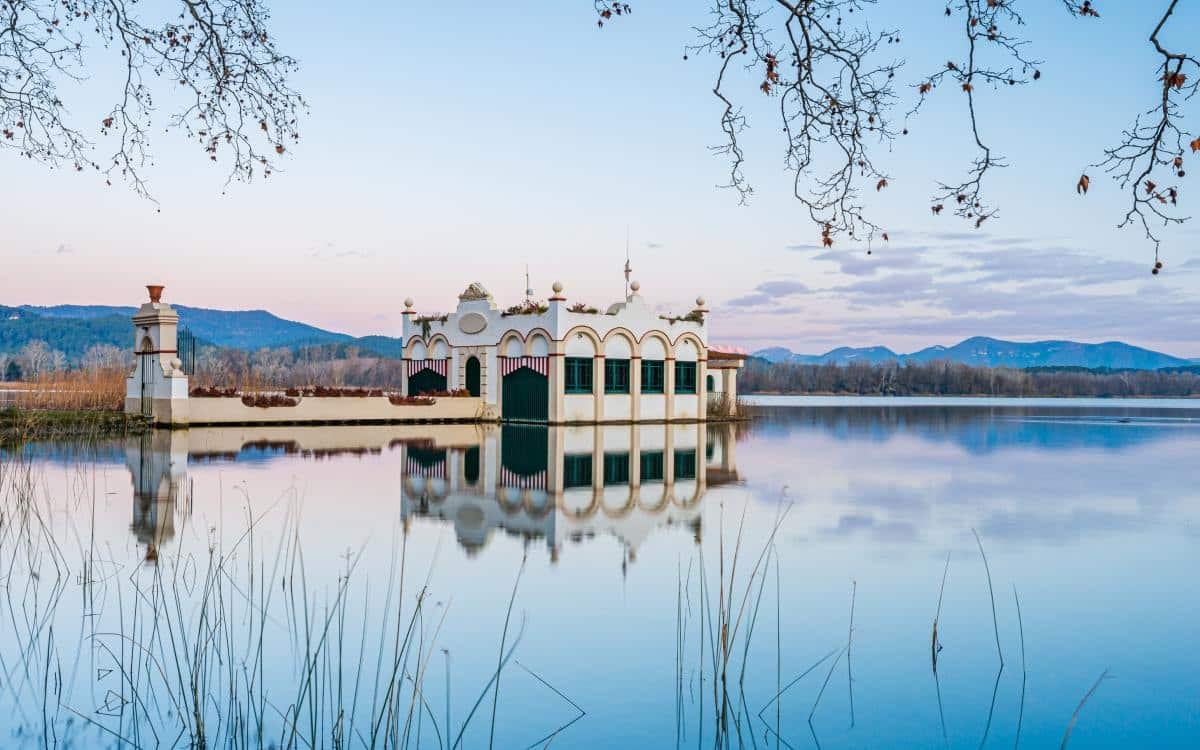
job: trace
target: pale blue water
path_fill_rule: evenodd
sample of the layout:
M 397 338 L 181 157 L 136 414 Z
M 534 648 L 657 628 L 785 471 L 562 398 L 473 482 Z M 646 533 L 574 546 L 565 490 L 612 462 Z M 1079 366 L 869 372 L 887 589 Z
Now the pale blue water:
M 0 747 L 187 747 L 194 728 L 190 663 L 211 652 L 199 681 L 208 747 L 241 747 L 227 696 L 264 700 L 265 745 L 370 747 L 396 727 L 396 747 L 446 747 L 446 726 L 463 747 L 1012 747 L 1043 747 L 1058 747 L 1080 700 L 1105 669 L 1108 674 L 1079 713 L 1070 748 L 1197 747 L 1200 734 L 1200 582 L 1200 411 L 1149 401 L 1077 405 L 1039 400 L 1012 406 L 972 399 L 966 404 L 773 400 L 750 425 L 538 430 L 441 426 L 193 431 L 93 446 L 46 445 L 0 463 L 3 523 L 0 527 Z M 406 628 L 424 585 L 428 586 L 410 657 L 397 671 L 398 713 L 373 718 L 390 679 L 397 615 Z M 725 689 L 713 697 L 714 617 L 722 595 L 732 600 L 730 664 Z M 931 665 L 931 631 L 948 554 L 936 681 Z M 305 643 L 330 620 L 329 646 L 306 664 Z M 507 647 L 519 639 L 492 692 L 513 585 Z M 331 620 L 325 614 L 349 571 L 344 612 Z M 206 588 L 209 548 L 230 561 Z M 994 626 L 987 576 L 972 528 L 987 552 L 996 609 Z M 307 673 L 323 679 L 289 715 Z M 777 692 L 831 651 L 835 654 L 772 701 Z M 709 588 L 700 593 L 701 554 Z

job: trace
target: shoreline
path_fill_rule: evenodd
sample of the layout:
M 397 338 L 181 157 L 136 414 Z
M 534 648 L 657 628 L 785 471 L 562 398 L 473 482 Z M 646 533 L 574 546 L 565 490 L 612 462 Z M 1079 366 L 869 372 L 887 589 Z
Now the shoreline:
M 0 445 L 55 438 L 108 438 L 142 434 L 150 428 L 147 421 L 139 415 L 129 415 L 119 411 L 104 411 L 24 410 L 13 407 L 0 408 Z
M 854 399 L 859 398 L 882 399 L 975 399 L 984 400 L 1017 399 L 1093 400 L 1106 400 L 1110 401 L 1129 400 L 1187 400 L 1200 401 L 1200 395 L 1182 396 L 1158 395 L 1095 396 L 1091 395 L 1052 395 L 1042 394 L 1020 395 L 962 394 L 864 394 L 848 392 L 797 392 L 758 391 L 739 394 L 745 398 L 752 399 L 758 397 L 788 397 L 841 398 Z

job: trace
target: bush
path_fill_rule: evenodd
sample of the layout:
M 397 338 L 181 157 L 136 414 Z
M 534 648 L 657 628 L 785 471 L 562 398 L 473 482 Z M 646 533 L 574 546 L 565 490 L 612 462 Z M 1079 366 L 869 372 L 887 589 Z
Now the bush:
M 261 408 L 274 407 L 295 407 L 299 403 L 297 399 L 278 394 L 248 394 L 242 396 L 241 400 L 243 404 L 249 407 L 257 407 Z
M 435 398 L 424 396 L 405 396 L 396 394 L 389 396 L 389 401 L 392 405 L 401 406 L 409 405 L 422 406 L 427 406 L 435 403 Z
M 314 397 L 382 397 L 386 394 L 382 389 L 350 388 L 319 386 L 311 386 L 302 388 L 290 388 L 286 389 L 286 395 L 293 397 L 299 397 L 303 396 Z
M 502 312 L 502 316 L 523 315 L 539 315 L 548 311 L 549 307 L 544 303 L 527 300 L 523 302 L 506 309 Z
M 189 397 L 206 398 L 227 398 L 236 397 L 238 394 L 235 388 L 224 388 L 199 386 L 191 389 L 189 393 Z

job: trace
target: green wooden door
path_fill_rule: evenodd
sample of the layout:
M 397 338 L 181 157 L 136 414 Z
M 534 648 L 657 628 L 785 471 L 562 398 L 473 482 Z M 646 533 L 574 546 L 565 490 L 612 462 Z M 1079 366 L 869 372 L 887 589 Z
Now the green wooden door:
M 470 396 L 477 397 L 481 395 L 481 367 L 478 358 L 474 357 L 469 357 L 465 365 L 466 377 L 466 388 Z
M 442 392 L 446 390 L 446 377 L 427 368 L 410 375 L 408 381 L 408 395 L 417 396 L 425 393 Z
M 548 378 L 527 367 L 521 367 L 503 378 L 502 393 L 502 418 L 506 420 L 544 422 L 548 420 L 548 401 L 549 395 Z
M 478 483 L 480 476 L 480 450 L 479 446 L 471 446 L 465 452 L 463 461 L 464 465 L 463 473 L 465 482 L 472 487 Z
M 504 425 L 501 429 L 501 457 L 502 467 L 507 473 L 523 479 L 536 476 L 547 471 L 548 465 L 548 428 L 544 426 L 522 425 Z

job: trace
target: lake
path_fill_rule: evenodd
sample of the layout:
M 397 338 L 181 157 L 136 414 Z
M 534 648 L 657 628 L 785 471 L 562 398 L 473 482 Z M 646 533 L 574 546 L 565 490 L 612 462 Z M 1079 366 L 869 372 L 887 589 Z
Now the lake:
M 1195 748 L 1200 737 L 1200 468 L 1200 402 L 952 399 L 815 399 L 761 398 L 747 424 L 544 428 L 458 425 L 199 429 L 85 443 L 43 443 L 0 456 L 0 747 L 697 748 L 1059 747 L 1069 729 L 1070 748 Z

